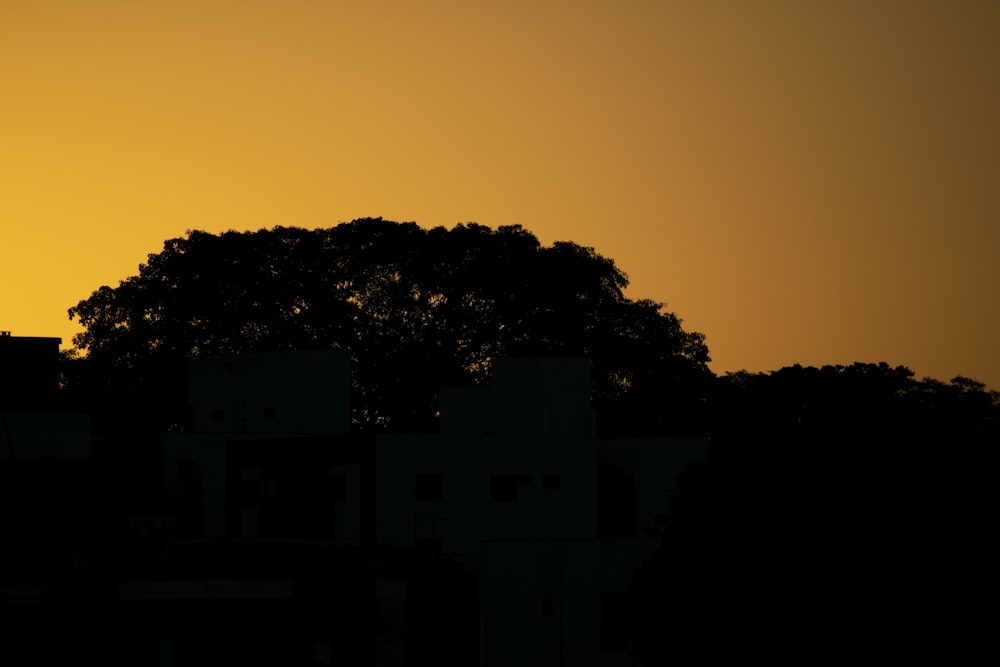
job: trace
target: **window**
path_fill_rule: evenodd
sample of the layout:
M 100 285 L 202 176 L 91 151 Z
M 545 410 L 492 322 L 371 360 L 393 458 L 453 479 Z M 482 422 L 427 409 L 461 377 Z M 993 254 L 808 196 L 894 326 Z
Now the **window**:
M 261 504 L 262 496 L 262 479 L 243 479 L 241 482 L 240 492 L 241 496 L 241 502 L 243 506 L 252 506 Z
M 443 475 L 438 473 L 430 474 L 425 473 L 416 475 L 415 491 L 417 501 L 441 501 L 443 498 Z
M 621 650 L 627 648 L 629 632 L 629 610 L 627 593 L 623 592 L 601 593 L 600 650 Z
M 561 486 L 561 480 L 559 475 L 548 474 L 542 476 L 542 488 L 546 490 L 558 490 Z
M 180 460 L 178 463 L 178 477 L 182 484 L 189 484 L 194 483 L 198 475 L 198 470 L 196 462 L 191 460 Z
M 542 601 L 541 612 L 543 616 L 549 616 L 553 615 L 553 600 L 552 596 L 543 596 Z
M 639 535 L 636 507 L 636 487 L 634 474 L 624 474 L 613 471 L 599 471 L 597 478 L 597 529 L 599 538 L 625 538 Z
M 333 475 L 329 477 L 329 498 L 331 502 L 337 503 L 338 502 L 346 502 L 346 477 L 343 475 Z
M 241 471 L 240 491 L 241 503 L 244 506 L 258 506 L 262 504 L 263 488 L 263 478 L 262 471 L 258 468 L 246 468 Z
M 178 537 L 187 538 L 198 538 L 202 536 L 203 522 L 203 512 L 202 481 L 197 462 L 188 460 L 178 461 L 178 477 L 177 518 L 176 529 Z
M 493 475 L 491 478 L 491 501 L 496 502 L 513 502 L 517 500 L 517 491 L 516 478 L 511 475 Z
M 496 502 L 515 502 L 518 498 L 518 487 L 529 487 L 531 478 L 529 475 L 491 475 L 491 501 Z
M 431 538 L 418 538 L 415 542 L 415 547 L 418 552 L 427 555 L 440 555 L 442 552 L 442 539 L 438 537 Z

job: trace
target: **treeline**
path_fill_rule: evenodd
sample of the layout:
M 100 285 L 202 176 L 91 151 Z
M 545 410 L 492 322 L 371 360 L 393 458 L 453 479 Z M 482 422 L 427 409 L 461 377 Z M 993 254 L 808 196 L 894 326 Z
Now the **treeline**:
M 993 525 L 993 453 L 1000 442 L 1000 397 L 980 383 L 958 376 L 946 384 L 932 379 L 917 380 L 906 367 L 859 363 L 848 366 L 790 367 L 769 373 L 736 373 L 717 378 L 713 403 L 713 437 L 708 461 L 689 467 L 680 481 L 680 491 L 663 520 L 662 543 L 654 559 L 637 570 L 632 592 L 633 612 L 629 619 L 634 653 L 648 664 L 697 664 L 735 659 L 791 664 L 826 658 L 853 659 L 861 653 L 879 661 L 917 656 L 952 661 L 971 650 L 970 641 L 982 630 L 983 620 L 967 603 L 969 595 L 983 587 L 990 569 L 988 526 Z

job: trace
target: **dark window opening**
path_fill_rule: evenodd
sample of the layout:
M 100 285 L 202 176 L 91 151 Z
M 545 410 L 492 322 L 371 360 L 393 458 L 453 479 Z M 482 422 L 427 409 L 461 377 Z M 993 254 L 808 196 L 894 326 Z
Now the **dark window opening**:
M 343 475 L 334 475 L 329 478 L 329 494 L 331 502 L 346 502 L 346 477 Z
M 415 488 L 416 500 L 421 501 L 441 501 L 443 497 L 443 474 L 417 474 Z
M 545 616 L 549 616 L 553 615 L 553 598 L 550 596 L 542 596 L 542 602 L 541 613 Z
M 262 502 L 262 479 L 245 479 L 241 480 L 240 488 L 241 502 L 244 506 L 260 505 Z
M 433 538 L 418 538 L 415 543 L 416 550 L 421 553 L 429 555 L 440 555 L 442 551 L 442 539 L 437 537 Z
M 518 496 L 519 476 L 515 475 L 491 475 L 491 501 L 496 502 L 513 502 L 517 501 Z
M 631 474 L 621 474 L 614 472 L 599 472 L 597 479 L 597 529 L 599 538 L 619 538 L 634 537 L 639 534 L 636 508 L 635 476 Z
M 627 648 L 629 635 L 628 601 L 627 593 L 621 592 L 601 594 L 600 645 L 600 650 L 621 650 Z
M 198 478 L 198 469 L 195 461 L 187 460 L 180 460 L 178 463 L 178 476 L 182 484 L 192 483 Z
M 178 462 L 178 480 L 177 517 L 176 529 L 178 537 L 189 538 L 197 538 L 202 536 L 203 523 L 202 500 L 202 482 L 200 473 L 196 461 L 183 460 Z

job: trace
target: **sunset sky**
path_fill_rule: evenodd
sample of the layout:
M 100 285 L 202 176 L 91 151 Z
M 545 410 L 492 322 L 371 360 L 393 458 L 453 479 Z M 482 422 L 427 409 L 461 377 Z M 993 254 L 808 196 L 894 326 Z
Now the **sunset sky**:
M 187 229 L 244 230 L 280 225 L 316 228 L 370 216 L 448 228 L 459 222 L 524 226 L 543 241 L 573 240 L 615 260 L 631 279 L 628 296 L 662 301 L 692 330 L 706 333 L 715 372 L 884 361 L 942 380 L 965 374 L 1000 390 L 1000 2 L 941 0 L 594 0 L 554 1 L 122 0 L 0 0 L 0 329 L 24 336 L 59 336 L 67 347 L 78 328 L 65 311 L 96 289 L 135 274 L 141 261 Z

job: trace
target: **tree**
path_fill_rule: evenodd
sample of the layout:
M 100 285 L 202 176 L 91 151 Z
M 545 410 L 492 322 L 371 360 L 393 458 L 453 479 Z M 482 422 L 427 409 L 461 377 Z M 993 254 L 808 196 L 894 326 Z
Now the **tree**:
M 308 230 L 291 227 L 216 235 L 194 230 L 168 242 L 116 288 L 103 286 L 68 311 L 85 329 L 73 339 L 75 359 L 67 358 L 67 386 L 109 402 L 129 405 L 142 423 L 164 428 L 181 419 L 183 394 L 183 359 L 193 355 L 292 349 L 345 349 L 351 354 L 354 422 L 359 429 L 427 430 L 434 427 L 438 387 L 486 381 L 492 359 L 509 355 L 544 354 L 589 356 L 594 364 L 594 403 L 633 431 L 692 428 L 688 403 L 697 403 L 707 377 L 709 357 L 703 334 L 683 331 L 678 318 L 651 301 L 632 301 L 622 294 L 628 279 L 613 261 L 575 243 L 561 242 L 546 247 L 520 225 L 492 229 L 475 224 L 425 230 L 412 223 L 395 223 L 378 218 L 358 220 L 327 229 Z M 619 409 L 641 394 L 650 409 L 642 413 Z
M 947 383 L 915 378 L 907 367 L 856 363 L 849 366 L 789 367 L 770 373 L 737 373 L 718 378 L 713 404 L 712 444 L 706 461 L 688 468 L 679 482 L 680 492 L 671 503 L 661 544 L 654 557 L 636 571 L 632 588 L 634 654 L 646 664 L 720 662 L 738 656 L 741 662 L 799 663 L 815 652 L 884 653 L 895 658 L 904 645 L 925 654 L 932 647 L 952 652 L 960 642 L 946 641 L 944 613 L 956 618 L 964 604 L 957 597 L 982 585 L 980 564 L 995 503 L 985 497 L 993 485 L 992 451 L 1000 440 L 1000 394 L 962 376 Z

